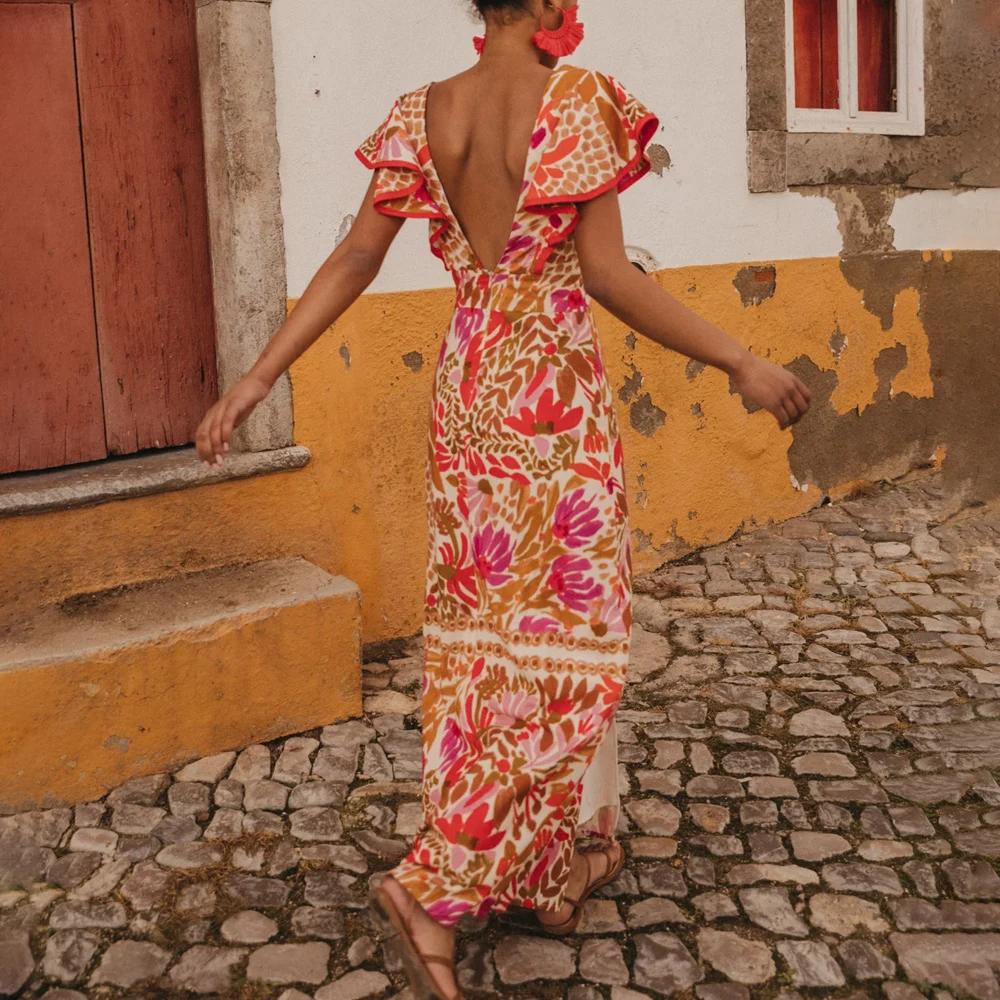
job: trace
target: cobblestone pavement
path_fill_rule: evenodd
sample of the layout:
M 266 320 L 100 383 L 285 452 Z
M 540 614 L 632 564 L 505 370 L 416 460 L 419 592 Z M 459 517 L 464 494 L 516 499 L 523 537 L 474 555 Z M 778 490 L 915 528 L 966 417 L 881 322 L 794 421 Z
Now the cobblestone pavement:
M 629 1000 L 658 995 L 733 1000 L 749 997 L 868 996 L 1000 999 L 1000 788 L 992 775 L 1000 763 L 1000 509 L 961 511 L 926 477 L 743 536 L 638 580 L 632 678 L 618 724 L 628 868 L 588 907 L 580 934 L 565 940 L 518 936 L 496 921 L 463 934 L 458 949 L 467 991 L 514 997 Z M 402 658 L 366 665 L 366 719 L 194 762 L 176 773 L 131 781 L 99 802 L 0 820 L 0 899 L 0 994 L 48 999 L 229 996 L 250 1000 L 348 1000 L 399 995 L 405 979 L 385 953 L 363 909 L 368 884 L 404 853 L 418 822 L 420 646 L 413 640 Z

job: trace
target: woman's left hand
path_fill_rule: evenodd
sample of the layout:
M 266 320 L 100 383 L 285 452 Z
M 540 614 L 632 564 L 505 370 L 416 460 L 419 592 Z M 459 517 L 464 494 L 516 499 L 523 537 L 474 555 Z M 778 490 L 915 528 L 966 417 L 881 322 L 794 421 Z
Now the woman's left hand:
M 810 409 L 811 397 L 808 389 L 800 379 L 782 367 L 748 353 L 746 363 L 732 374 L 733 383 L 739 392 L 772 414 L 783 431 L 796 422 Z

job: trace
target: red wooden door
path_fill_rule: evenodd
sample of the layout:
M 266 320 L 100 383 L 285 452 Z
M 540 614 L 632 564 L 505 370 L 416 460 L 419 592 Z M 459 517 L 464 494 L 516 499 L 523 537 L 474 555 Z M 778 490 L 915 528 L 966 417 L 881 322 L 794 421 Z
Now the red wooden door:
M 78 117 L 71 7 L 64 4 L 0 4 L 0 328 L 0 473 L 100 459 L 106 456 Z
M 217 392 L 212 299 L 193 0 L 78 0 L 74 5 L 81 116 L 94 272 L 94 285 L 108 450 L 114 454 L 187 443 Z
M 62 2 L 0 1 L 0 473 L 49 467 L 190 442 L 199 420 L 218 393 L 193 0 L 66 0 Z

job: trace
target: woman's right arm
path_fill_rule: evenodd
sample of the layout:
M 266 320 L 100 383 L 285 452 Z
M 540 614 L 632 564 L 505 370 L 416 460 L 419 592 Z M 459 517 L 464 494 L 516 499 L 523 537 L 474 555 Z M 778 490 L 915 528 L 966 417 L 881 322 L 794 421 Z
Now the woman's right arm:
M 783 430 L 798 420 L 810 407 L 810 392 L 797 377 L 783 368 L 756 356 L 711 323 L 689 309 L 632 265 L 626 256 L 617 191 L 613 190 L 580 206 L 581 218 L 574 235 L 587 292 L 614 315 L 637 332 L 672 350 L 726 372 L 740 392 L 771 413 Z
M 294 309 L 269 342 L 250 371 L 208 411 L 198 428 L 195 441 L 199 458 L 206 467 L 221 465 L 231 441 L 233 429 L 243 423 L 254 409 L 268 394 L 276 381 L 360 296 L 376 277 L 388 250 L 405 220 L 377 212 L 374 201 L 376 181 L 374 177 L 350 232 L 319 269 Z

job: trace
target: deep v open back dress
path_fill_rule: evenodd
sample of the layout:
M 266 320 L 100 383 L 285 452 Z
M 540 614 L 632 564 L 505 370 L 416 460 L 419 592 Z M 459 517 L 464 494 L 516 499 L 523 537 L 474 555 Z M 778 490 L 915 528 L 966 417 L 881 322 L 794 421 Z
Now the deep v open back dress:
M 578 204 L 616 187 L 622 191 L 650 170 L 645 149 L 659 122 L 612 77 L 564 65 L 551 74 L 540 106 L 510 240 L 496 269 L 481 267 L 449 203 L 428 149 L 425 114 L 428 86 L 400 97 L 383 125 L 357 150 L 361 161 L 377 172 L 376 207 L 386 215 L 430 219 L 430 246 L 451 273 L 458 293 L 453 319 L 441 346 L 433 390 L 426 477 L 429 529 L 424 636 L 426 661 L 423 695 L 423 822 L 411 852 L 392 873 L 438 922 L 451 926 L 465 913 L 480 915 L 514 905 L 551 908 L 561 906 L 578 826 L 609 837 L 618 812 L 612 723 L 626 675 L 630 632 L 631 560 L 622 450 L 613 399 L 572 236 L 579 217 Z M 598 778 L 595 754 L 605 761 Z

